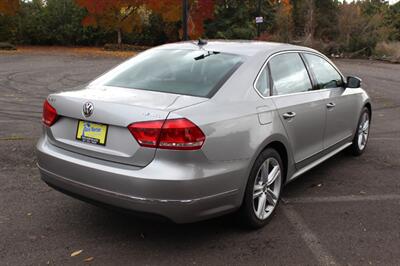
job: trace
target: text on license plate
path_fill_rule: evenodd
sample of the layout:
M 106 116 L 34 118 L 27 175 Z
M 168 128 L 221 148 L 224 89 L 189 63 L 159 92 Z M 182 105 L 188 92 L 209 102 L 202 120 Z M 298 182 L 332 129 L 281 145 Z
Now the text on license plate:
M 105 145 L 106 142 L 108 126 L 103 124 L 96 123 L 80 120 L 78 123 L 77 131 L 76 135 L 76 139 L 85 142 L 94 144 Z

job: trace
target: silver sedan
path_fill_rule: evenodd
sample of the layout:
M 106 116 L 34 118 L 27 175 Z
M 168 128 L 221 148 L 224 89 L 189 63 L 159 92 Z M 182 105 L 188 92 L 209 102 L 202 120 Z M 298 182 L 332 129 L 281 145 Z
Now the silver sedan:
M 361 87 L 361 80 L 356 77 L 344 77 L 334 64 L 322 54 L 312 49 L 293 45 L 261 42 L 200 41 L 168 44 L 145 51 L 78 89 L 49 95 L 43 106 L 43 134 L 37 145 L 38 166 L 43 180 L 51 186 L 67 194 L 91 201 L 139 212 L 166 217 L 178 223 L 193 222 L 236 211 L 243 222 L 254 228 L 262 227 L 271 219 L 279 202 L 283 186 L 320 163 L 346 148 L 356 155 L 362 154 L 367 145 L 371 115 L 371 100 Z

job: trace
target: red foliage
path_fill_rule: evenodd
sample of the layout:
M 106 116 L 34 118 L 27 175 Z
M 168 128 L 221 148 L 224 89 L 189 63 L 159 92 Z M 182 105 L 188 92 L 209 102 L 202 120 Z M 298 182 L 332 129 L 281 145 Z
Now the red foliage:
M 115 13 L 122 13 L 119 11 L 132 7 L 137 8 L 141 6 L 144 6 L 153 12 L 161 15 L 165 21 L 170 22 L 180 21 L 182 14 L 182 0 L 76 0 L 77 4 L 87 9 L 89 14 L 82 22 L 84 26 L 92 25 L 96 26 L 99 24 L 100 26 L 105 25 L 109 27 L 113 24 L 118 23 L 118 19 L 113 19 Z M 188 0 L 190 8 L 189 13 L 189 35 L 193 38 L 198 38 L 204 33 L 204 21 L 213 18 L 214 8 L 214 0 Z
M 18 10 L 20 6 L 20 4 L 19 0 L 0 0 L 0 14 L 9 15 L 15 15 Z
M 214 1 L 212 0 L 200 0 L 202 1 L 197 1 L 197 3 L 192 4 L 190 11 L 190 19 L 191 23 L 189 25 L 189 33 L 192 38 L 196 38 L 201 37 L 204 32 L 204 21 L 208 19 L 212 19 L 214 14 Z
M 190 37 L 194 38 L 198 38 L 203 34 L 204 30 L 204 22 L 205 20 L 213 18 L 214 12 L 214 0 L 189 0 L 189 33 Z M 148 6 L 153 12 L 161 14 L 165 20 L 170 22 L 175 21 L 181 20 L 182 12 L 182 0 L 150 0 L 146 1 Z

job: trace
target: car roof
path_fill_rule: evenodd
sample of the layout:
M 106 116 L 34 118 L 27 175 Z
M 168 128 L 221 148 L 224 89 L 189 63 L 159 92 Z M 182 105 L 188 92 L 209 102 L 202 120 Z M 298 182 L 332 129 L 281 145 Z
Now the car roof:
M 228 53 L 241 55 L 250 57 L 258 54 L 264 52 L 264 53 L 271 52 L 276 52 L 288 50 L 306 50 L 315 52 L 315 50 L 306 47 L 283 43 L 273 42 L 254 41 L 248 40 L 206 40 L 206 44 L 200 46 L 204 49 L 208 51 L 214 51 L 224 53 Z M 189 49 L 191 50 L 199 48 L 198 41 L 186 41 L 184 42 L 180 42 L 167 44 L 156 47 L 156 49 Z

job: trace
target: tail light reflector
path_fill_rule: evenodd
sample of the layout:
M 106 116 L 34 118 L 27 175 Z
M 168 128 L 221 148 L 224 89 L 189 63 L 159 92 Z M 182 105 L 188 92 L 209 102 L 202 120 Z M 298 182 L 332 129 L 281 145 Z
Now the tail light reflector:
M 137 141 L 140 146 L 164 149 L 181 150 L 195 150 L 201 148 L 205 140 L 205 136 L 201 129 L 189 120 L 184 118 L 172 119 L 141 122 L 134 123 L 128 126 L 128 128 Z
M 49 127 L 53 125 L 57 120 L 58 119 L 58 115 L 56 109 L 52 106 L 50 104 L 46 99 L 43 105 L 43 109 L 42 120 L 43 124 Z

